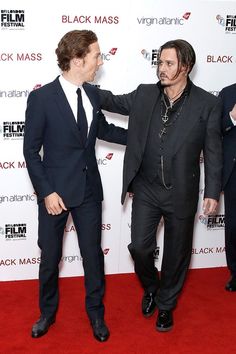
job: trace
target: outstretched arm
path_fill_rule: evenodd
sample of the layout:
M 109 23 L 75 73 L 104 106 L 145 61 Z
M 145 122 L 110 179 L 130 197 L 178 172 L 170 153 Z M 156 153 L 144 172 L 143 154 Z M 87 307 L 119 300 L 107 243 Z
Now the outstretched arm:
M 98 115 L 99 122 L 98 125 L 98 133 L 97 137 L 100 139 L 110 142 L 119 144 L 126 145 L 127 141 L 127 129 L 122 128 L 114 125 L 115 124 L 109 124 L 106 120 L 104 114 L 100 111 Z
M 100 98 L 101 108 L 108 111 L 121 114 L 124 115 L 129 115 L 132 109 L 133 104 L 136 93 L 136 90 L 128 94 L 118 95 L 114 95 L 111 91 L 103 90 L 99 90 L 99 94 Z

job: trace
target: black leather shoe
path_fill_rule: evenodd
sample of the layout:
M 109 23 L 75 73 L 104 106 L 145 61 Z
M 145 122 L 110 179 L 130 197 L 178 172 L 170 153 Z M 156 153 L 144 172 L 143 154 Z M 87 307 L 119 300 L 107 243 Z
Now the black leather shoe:
M 55 318 L 50 319 L 44 318 L 46 317 L 41 316 L 33 326 L 32 328 L 32 332 L 31 334 L 33 338 L 38 338 L 42 336 L 47 333 L 50 326 L 55 322 Z
M 226 283 L 225 289 L 228 291 L 232 291 L 230 292 L 236 291 L 236 277 L 233 277 L 233 275 L 227 284 Z
M 158 315 L 156 325 L 156 329 L 161 332 L 165 332 L 171 330 L 173 326 L 173 322 L 172 311 L 168 310 L 160 310 Z
M 103 342 L 107 340 L 109 338 L 110 334 L 108 329 L 103 319 L 98 319 L 91 321 L 91 324 L 93 331 L 94 336 L 98 341 Z
M 149 293 L 145 292 L 142 301 L 142 312 L 145 317 L 149 317 L 154 314 L 155 310 L 156 310 L 156 306 L 155 299 L 156 293 Z

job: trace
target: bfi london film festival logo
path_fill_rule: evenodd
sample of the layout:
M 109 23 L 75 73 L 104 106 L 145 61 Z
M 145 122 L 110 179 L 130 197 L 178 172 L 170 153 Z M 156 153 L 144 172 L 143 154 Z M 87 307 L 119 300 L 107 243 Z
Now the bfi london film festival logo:
M 2 136 L 4 140 L 23 140 L 24 134 L 25 122 L 23 121 L 14 121 L 12 122 L 6 121 L 2 123 L 2 126 L 0 126 L 0 133 Z
M 26 223 L 21 223 L 17 224 L 15 223 L 13 224 L 5 224 L 5 226 L 4 227 L 0 227 L 0 235 L 2 235 L 5 239 L 5 241 L 11 241 L 26 240 L 27 236 L 26 238 L 27 228 Z
M 16 30 L 24 30 L 25 24 L 25 12 L 24 10 L 14 9 L 3 10 L 5 9 L 1 10 L 1 29 L 7 30 L 5 29 Z
M 207 230 L 209 231 L 220 230 L 224 230 L 225 226 L 225 215 L 223 214 L 210 215 L 206 216 L 201 214 L 200 216 L 199 214 L 199 220 L 202 224 L 206 225 Z
M 151 26 L 154 25 L 172 25 L 183 26 L 185 23 L 189 18 L 191 14 L 191 12 L 186 12 L 185 14 L 180 17 L 174 17 L 172 18 L 164 16 L 165 17 L 137 17 L 137 21 L 139 25 Z
M 220 25 L 225 29 L 225 33 L 228 34 L 236 34 L 236 15 L 226 15 L 226 17 L 225 18 L 218 14 L 216 17 L 216 19 L 219 25 Z
M 98 166 L 104 166 L 108 165 L 109 162 L 109 160 L 110 162 L 113 157 L 114 153 L 108 153 L 105 158 L 98 158 L 97 161 Z
M 157 66 L 158 49 L 152 49 L 151 52 L 147 51 L 146 49 L 142 49 L 141 52 L 142 55 L 144 59 L 145 59 L 151 63 L 151 67 L 156 68 Z

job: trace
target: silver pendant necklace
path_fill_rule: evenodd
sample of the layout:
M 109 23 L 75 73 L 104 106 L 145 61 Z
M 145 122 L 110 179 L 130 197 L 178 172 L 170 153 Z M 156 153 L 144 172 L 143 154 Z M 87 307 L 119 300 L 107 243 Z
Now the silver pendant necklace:
M 166 95 L 169 101 L 170 105 L 168 106 L 167 107 L 166 101 L 164 96 L 163 94 L 163 99 L 162 101 L 164 102 L 165 108 L 166 109 L 164 114 L 161 115 L 161 117 L 164 125 L 165 124 L 168 122 L 169 118 L 169 110 L 173 108 L 173 106 L 183 97 L 181 96 L 176 100 L 174 101 L 172 100 L 180 94 L 180 91 L 178 94 L 171 99 Z M 182 89 L 181 93 L 183 91 Z
M 169 109 L 173 108 L 171 106 L 167 106 L 164 95 L 162 96 L 161 105 L 161 117 L 163 125 L 163 127 L 160 132 L 159 135 L 160 139 L 165 133 L 166 135 L 167 129 L 165 129 L 175 123 L 179 116 L 182 110 L 186 100 L 187 96 L 188 95 L 185 95 L 182 103 L 172 120 L 168 123 L 169 118 L 168 113 Z M 162 106 L 163 106 L 162 102 L 164 102 L 165 108 L 166 108 L 165 113 L 166 114 L 162 114 Z M 174 104 L 182 98 L 184 97 L 182 96 L 181 95 L 174 103 Z
M 175 100 L 176 96 L 177 98 L 184 90 L 184 88 L 180 90 L 176 95 L 171 98 L 169 96 L 164 90 L 164 92 L 166 95 L 169 101 L 171 109 L 172 107 L 178 100 L 179 99 Z

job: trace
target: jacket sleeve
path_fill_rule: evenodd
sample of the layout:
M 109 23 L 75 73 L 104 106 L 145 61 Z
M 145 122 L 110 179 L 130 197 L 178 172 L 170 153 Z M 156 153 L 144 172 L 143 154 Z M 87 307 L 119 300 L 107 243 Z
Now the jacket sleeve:
M 100 139 L 113 143 L 122 144 L 122 145 L 126 145 L 127 141 L 127 129 L 122 128 L 114 125 L 115 124 L 109 124 L 106 120 L 104 114 L 100 111 L 99 110 L 98 117 L 98 121 L 99 119 L 98 126 L 98 133 L 97 137 Z
M 204 157 L 205 189 L 204 198 L 211 198 L 219 200 L 221 190 L 222 180 L 222 170 L 223 162 L 222 143 L 221 124 L 222 108 L 222 103 L 220 99 L 217 99 L 216 103 L 210 111 L 208 120 L 206 128 L 206 132 L 203 153 L 204 153 Z
M 229 114 L 230 110 L 234 107 L 228 107 L 226 103 L 228 101 L 227 99 L 227 93 L 225 89 L 224 89 L 220 91 L 219 96 L 221 99 L 223 104 L 222 121 L 221 127 L 222 129 L 222 133 L 223 135 L 227 135 L 232 129 L 236 129 L 236 127 L 233 123 Z M 230 95 L 230 91 L 228 94 L 229 95 Z
M 34 188 L 38 198 L 38 200 L 42 200 L 46 196 L 53 192 L 52 186 L 50 184 L 45 172 L 42 161 L 41 154 L 41 150 L 43 143 L 44 136 L 46 127 L 46 116 L 43 110 L 43 105 L 36 91 L 32 91 L 29 96 L 27 103 L 25 125 L 24 140 L 23 147 L 23 151 L 29 175 Z
M 118 95 L 114 95 L 111 91 L 103 90 L 100 89 L 99 92 L 101 108 L 110 112 L 112 112 L 124 115 L 129 115 L 131 111 L 136 94 L 136 90 L 128 94 Z

